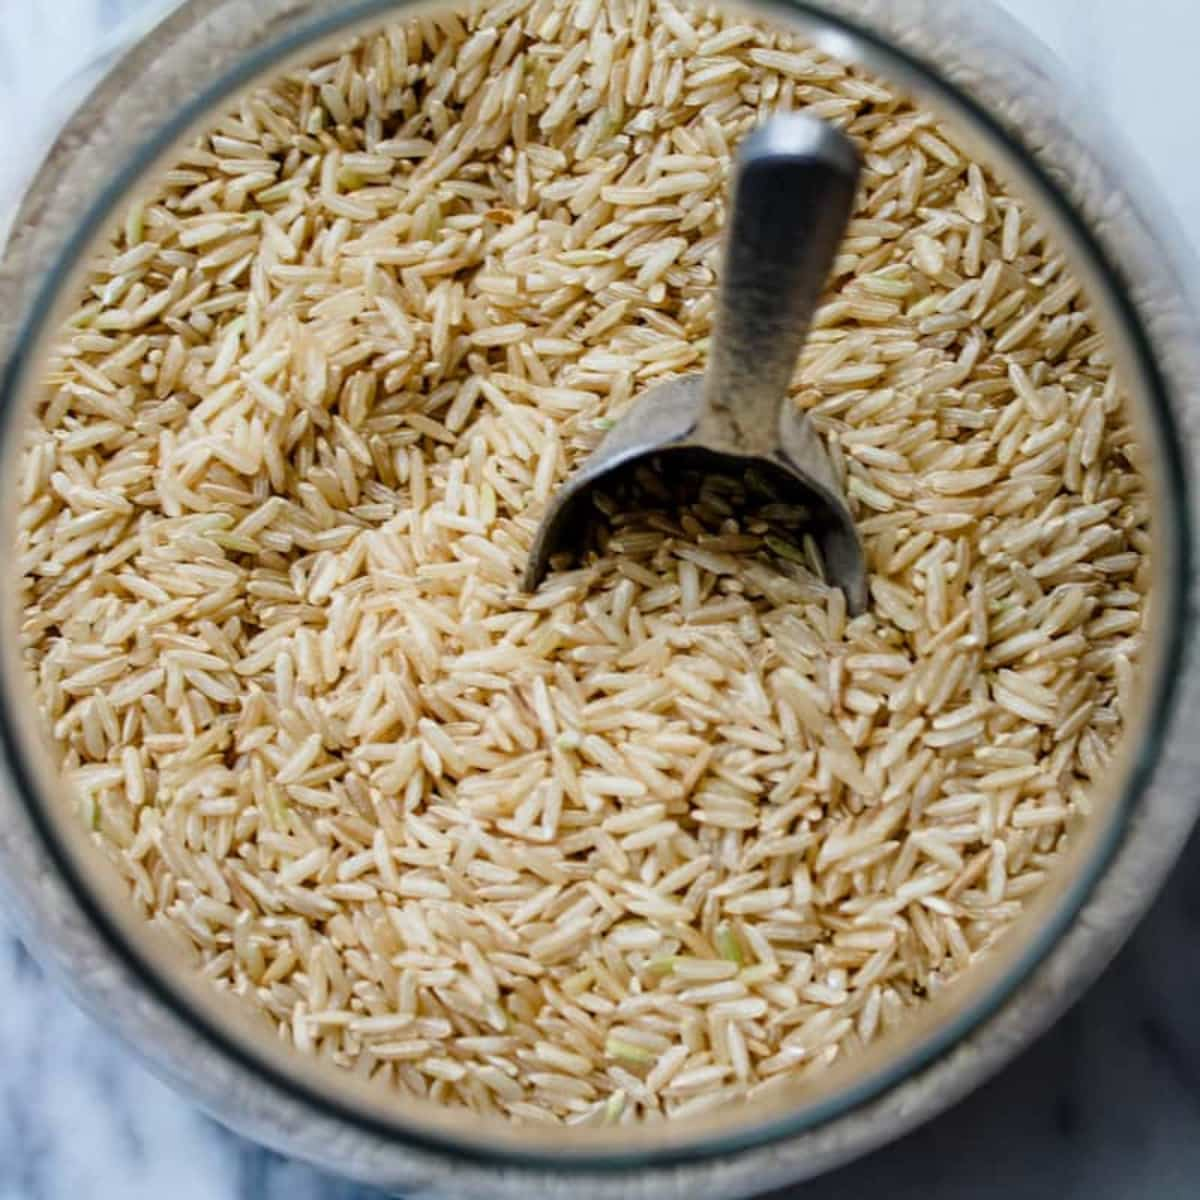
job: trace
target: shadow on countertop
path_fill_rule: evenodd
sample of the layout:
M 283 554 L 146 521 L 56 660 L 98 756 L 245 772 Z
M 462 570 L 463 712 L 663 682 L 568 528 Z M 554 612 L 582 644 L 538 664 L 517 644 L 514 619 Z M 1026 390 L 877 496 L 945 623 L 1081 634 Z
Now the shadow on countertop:
M 875 1194 L 891 1200 L 968 1197 L 972 1200 L 1171 1200 L 1200 1197 L 1200 835 L 1193 836 L 1161 896 L 1133 937 L 1092 989 L 1045 1035 L 1000 1074 L 939 1118 L 851 1165 L 807 1184 L 773 1193 L 762 1200 L 833 1200 Z

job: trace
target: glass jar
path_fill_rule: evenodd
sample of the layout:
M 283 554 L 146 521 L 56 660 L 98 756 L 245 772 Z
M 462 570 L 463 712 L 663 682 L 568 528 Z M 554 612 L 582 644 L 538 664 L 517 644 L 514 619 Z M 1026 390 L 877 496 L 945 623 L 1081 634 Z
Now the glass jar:
M 1183 284 L 1188 258 L 1184 239 L 1040 51 L 999 11 L 976 0 L 787 0 L 769 10 L 833 56 L 863 64 L 932 108 L 1033 207 L 1080 279 L 1122 374 L 1149 463 L 1155 567 L 1141 711 L 1133 716 L 1110 782 L 1055 873 L 1000 944 L 909 1021 L 901 1038 L 888 1037 L 784 1097 L 654 1126 L 561 1130 L 502 1127 L 389 1097 L 289 1050 L 181 965 L 134 912 L 63 795 L 33 709 L 18 655 L 16 580 L 4 580 L 5 653 L 0 659 L 0 731 L 5 779 L 0 795 L 0 886 L 28 947 L 97 1019 L 120 1034 L 160 1073 L 229 1126 L 272 1147 L 377 1185 L 450 1194 L 732 1197 L 812 1176 L 901 1134 L 975 1087 L 1042 1031 L 1101 970 L 1146 908 L 1181 848 L 1200 804 L 1192 779 L 1200 760 L 1200 683 L 1192 660 L 1196 510 L 1191 476 L 1197 455 L 1200 348 L 1194 305 Z M 186 0 L 116 61 L 67 122 L 23 199 L 0 273 L 0 341 L 7 355 L 0 385 L 0 441 L 9 480 L 45 348 L 94 241 L 156 164 L 240 89 L 330 40 L 407 10 L 393 0 Z M 11 540 L 17 498 L 8 487 L 4 538 Z

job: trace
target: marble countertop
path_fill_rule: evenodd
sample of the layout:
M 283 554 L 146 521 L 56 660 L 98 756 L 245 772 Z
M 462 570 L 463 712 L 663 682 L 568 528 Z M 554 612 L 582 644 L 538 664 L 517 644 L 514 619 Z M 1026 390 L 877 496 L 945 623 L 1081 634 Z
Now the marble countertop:
M 944 1116 L 864 1160 L 787 1195 L 813 1200 L 875 1194 L 893 1200 L 946 1197 L 1082 1200 L 1176 1200 L 1200 1192 L 1200 837 L 1192 839 L 1167 889 L 1128 946 L 1095 987 L 1053 1030 L 999 1076 Z M 16 940 L 0 927 L 0 1200 L 259 1200 L 382 1200 L 380 1195 L 268 1153 L 225 1131 L 160 1083 L 48 982 Z M 1200 246 L 1200 169 L 1189 112 L 1194 49 L 1200 34 L 1200 5 L 1183 0 L 1002 0 L 1061 55 L 1082 85 L 1088 103 L 1101 107 L 1135 148 L 1195 246 Z M 0 145 L 0 214 L 21 177 L 21 165 L 37 144 L 40 123 L 60 83 L 96 52 L 123 19 L 146 12 L 157 0 L 0 0 L 0 98 L 9 114 Z

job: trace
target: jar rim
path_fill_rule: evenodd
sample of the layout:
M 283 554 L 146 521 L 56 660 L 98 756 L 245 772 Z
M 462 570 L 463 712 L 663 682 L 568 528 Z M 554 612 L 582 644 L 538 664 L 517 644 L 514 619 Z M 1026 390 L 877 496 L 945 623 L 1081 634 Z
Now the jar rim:
M 1191 445 L 1174 409 L 1182 402 L 1175 380 L 1169 379 L 1124 271 L 1039 158 L 963 86 L 853 14 L 871 17 L 876 7 L 870 0 L 782 0 L 767 6 L 838 57 L 862 63 L 924 95 L 933 94 L 990 147 L 1056 217 L 1113 314 L 1136 373 L 1137 391 L 1155 432 L 1155 472 L 1169 499 L 1169 519 L 1158 524 L 1155 555 L 1165 554 L 1167 567 L 1157 581 L 1165 627 L 1142 739 L 1120 798 L 1089 860 L 993 987 L 918 1045 L 908 1048 L 875 1074 L 845 1087 L 824 1101 L 727 1134 L 598 1151 L 551 1145 L 544 1151 L 513 1148 L 456 1131 L 444 1134 L 358 1108 L 269 1061 L 196 1004 L 127 931 L 119 915 L 99 900 L 85 863 L 64 838 L 37 768 L 20 703 L 25 678 L 0 658 L 0 743 L 19 803 L 79 911 L 108 950 L 148 992 L 221 1056 L 312 1111 L 380 1137 L 438 1155 L 529 1170 L 619 1172 L 658 1167 L 681 1170 L 702 1160 L 734 1157 L 803 1135 L 853 1114 L 936 1064 L 996 1015 L 1054 951 L 1109 869 L 1166 745 L 1184 676 L 1179 667 L 1192 640 L 1188 605 L 1195 565 L 1194 503 L 1186 458 Z M 233 93 L 296 54 L 362 24 L 379 21 L 406 7 L 391 0 L 358 0 L 351 4 L 276 0 L 261 6 L 295 20 L 295 10 L 325 10 L 322 16 L 297 25 L 228 64 L 224 71 L 145 139 L 62 239 L 36 298 L 11 339 L 12 350 L 0 380 L 0 442 L 14 445 L 37 352 L 68 278 L 122 199 L 180 137 Z M 230 0 L 186 0 L 179 11 L 190 21 L 216 20 Z M 0 275 L 0 300 L 13 300 L 20 280 Z M 169 18 L 143 45 L 150 50 L 179 23 Z M 1160 848 L 1154 868 L 1164 875 L 1178 848 Z M 1060 996 L 1044 1001 L 1045 1023 L 1062 1007 Z M 1076 971 L 1080 982 L 1103 963 Z M 927 19 L 946 24 L 937 5 Z

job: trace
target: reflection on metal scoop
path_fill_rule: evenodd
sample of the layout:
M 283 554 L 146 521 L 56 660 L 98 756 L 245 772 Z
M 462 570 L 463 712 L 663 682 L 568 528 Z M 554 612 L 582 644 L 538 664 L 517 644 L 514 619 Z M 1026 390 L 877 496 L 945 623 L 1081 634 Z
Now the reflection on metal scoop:
M 848 139 L 828 124 L 797 113 L 774 117 L 744 140 L 738 156 L 716 320 L 707 371 L 658 384 L 639 398 L 587 460 L 551 499 L 533 544 L 523 583 L 531 592 L 544 576 L 552 556 L 582 542 L 582 524 L 588 520 L 590 494 L 639 461 L 657 459 L 663 472 L 688 464 L 731 475 L 755 471 L 768 478 L 780 497 L 806 505 L 812 515 L 812 533 L 822 552 L 829 581 L 844 591 L 852 615 L 866 609 L 867 590 L 864 554 L 850 513 L 823 444 L 811 422 L 788 399 L 788 387 L 815 308 L 849 218 L 859 169 L 856 151 Z

